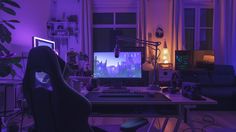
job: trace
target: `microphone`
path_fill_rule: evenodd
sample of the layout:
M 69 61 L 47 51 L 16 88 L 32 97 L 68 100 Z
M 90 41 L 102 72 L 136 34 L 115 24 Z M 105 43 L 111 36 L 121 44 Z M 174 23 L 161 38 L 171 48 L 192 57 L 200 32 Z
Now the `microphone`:
M 114 50 L 114 52 L 115 58 L 119 58 L 120 49 L 118 44 L 116 43 Z

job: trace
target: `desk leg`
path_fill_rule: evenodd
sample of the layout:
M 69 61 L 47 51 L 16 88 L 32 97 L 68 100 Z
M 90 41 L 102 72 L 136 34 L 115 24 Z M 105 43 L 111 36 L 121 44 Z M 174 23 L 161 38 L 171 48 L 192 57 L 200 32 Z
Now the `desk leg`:
M 190 109 L 197 107 L 194 105 L 187 105 L 189 106 L 185 106 L 186 110 L 186 114 L 187 118 L 186 117 L 187 121 L 187 125 L 188 123 L 190 127 L 192 131 L 193 132 L 195 132 L 194 122 L 193 124 L 190 112 Z
M 174 128 L 174 132 L 178 132 L 182 119 L 181 118 L 177 118 L 177 120 L 176 124 Z
M 178 105 L 178 116 L 177 121 L 174 128 L 174 132 L 178 132 L 179 128 L 181 124 L 182 119 L 184 119 L 184 107 L 182 105 Z
M 169 120 L 169 117 L 165 118 L 165 119 L 162 126 L 162 130 L 160 130 L 164 132 L 166 127 Z
M 164 122 L 160 130 L 160 132 L 164 132 L 167 124 L 169 120 L 169 118 L 165 118 Z M 153 127 L 154 122 L 155 124 L 156 118 L 154 118 L 148 128 L 147 132 L 150 132 L 152 127 Z
M 0 132 L 2 131 L 2 121 L 0 117 Z
M 153 120 L 152 118 L 152 121 L 147 130 L 147 132 L 150 132 L 152 128 L 154 123 L 155 123 L 156 119 L 155 117 Z
M 7 109 L 6 111 L 7 103 L 7 86 L 4 87 L 4 93 L 5 91 L 4 96 L 4 111 L 3 115 L 5 118 L 6 114 Z

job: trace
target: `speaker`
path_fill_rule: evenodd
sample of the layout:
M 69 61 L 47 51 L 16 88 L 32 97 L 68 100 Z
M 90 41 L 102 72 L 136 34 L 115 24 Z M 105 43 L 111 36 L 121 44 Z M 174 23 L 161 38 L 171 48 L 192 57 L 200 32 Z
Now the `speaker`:
M 159 63 L 158 66 L 158 79 L 160 84 L 170 83 L 170 82 L 172 79 L 173 70 L 173 66 L 172 63 Z
M 201 90 L 199 84 L 191 82 L 183 82 L 182 85 L 182 95 L 185 97 L 189 98 L 193 100 L 202 100 L 201 94 Z
M 13 111 L 15 107 L 15 93 L 16 95 L 14 85 L 8 84 L 1 84 L 0 87 L 0 111 L 1 115 L 4 114 L 4 111 L 8 112 L 9 111 Z

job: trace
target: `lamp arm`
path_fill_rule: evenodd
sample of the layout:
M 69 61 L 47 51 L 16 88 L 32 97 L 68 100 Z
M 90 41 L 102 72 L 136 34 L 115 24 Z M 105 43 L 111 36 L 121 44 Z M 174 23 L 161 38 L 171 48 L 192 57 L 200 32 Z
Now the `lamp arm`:
M 159 51 L 161 50 L 157 47 L 162 43 L 160 42 L 157 41 L 157 42 L 145 40 L 133 38 L 121 36 L 116 36 L 116 46 L 118 46 L 118 41 L 124 41 L 135 42 L 139 42 L 143 44 L 145 44 L 145 46 L 155 46 L 151 48 L 153 49 L 151 50 L 155 50 L 154 66 L 154 80 L 152 84 L 151 88 L 156 89 L 160 89 L 158 84 L 157 75 L 157 60 L 158 62 L 157 58 L 158 60 L 160 53 L 160 51 L 158 55 L 158 51 Z
M 141 39 L 133 38 L 121 36 L 116 36 L 116 41 L 120 41 L 118 40 L 123 41 L 138 42 L 142 43 L 142 44 L 154 46 L 158 46 L 162 43 L 157 41 L 156 42 L 154 41 L 143 40 Z

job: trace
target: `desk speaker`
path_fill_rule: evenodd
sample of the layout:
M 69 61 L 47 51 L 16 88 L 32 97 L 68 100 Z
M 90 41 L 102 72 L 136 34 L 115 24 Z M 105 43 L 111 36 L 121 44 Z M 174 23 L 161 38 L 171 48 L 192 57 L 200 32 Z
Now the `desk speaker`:
M 189 98 L 193 100 L 197 100 L 202 99 L 201 96 L 201 90 L 199 84 L 191 82 L 183 82 L 182 85 L 182 95 L 185 97 Z

